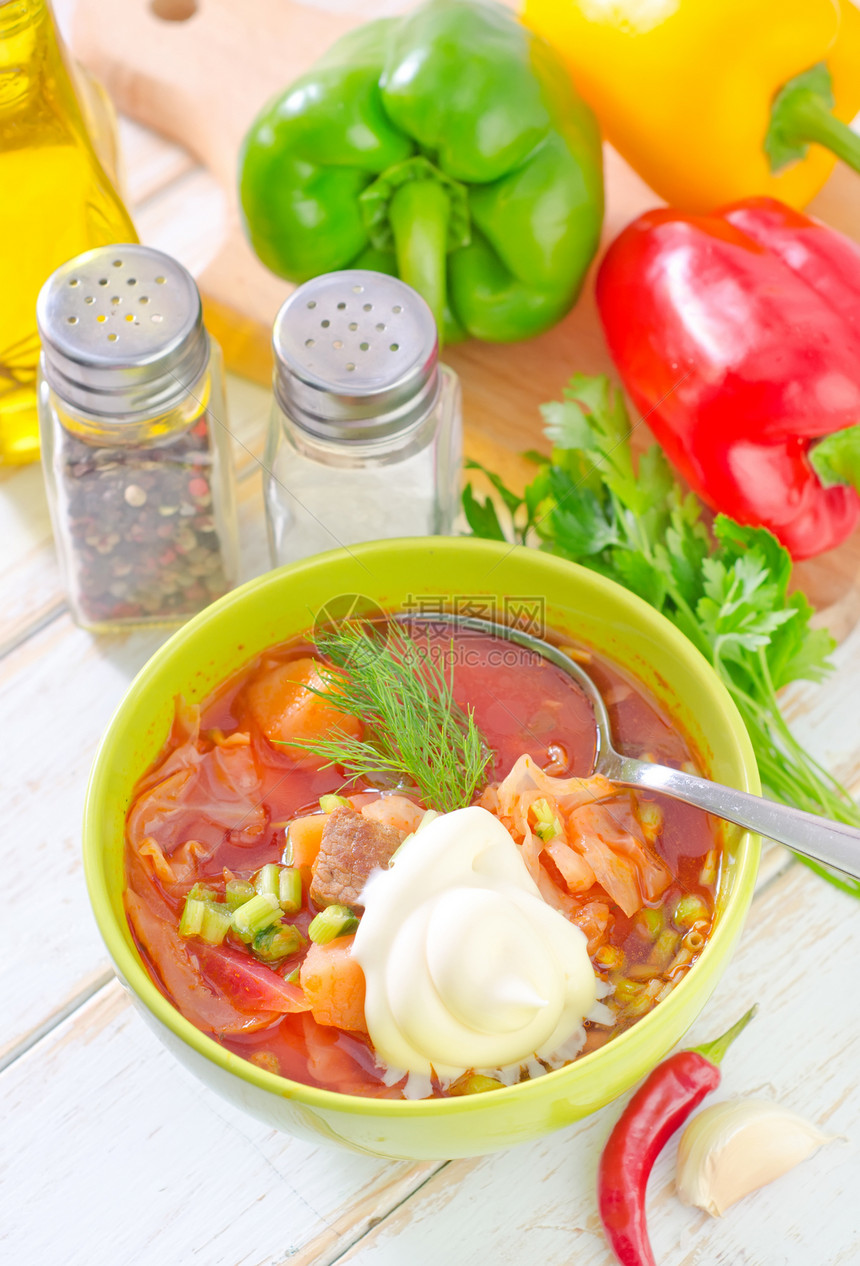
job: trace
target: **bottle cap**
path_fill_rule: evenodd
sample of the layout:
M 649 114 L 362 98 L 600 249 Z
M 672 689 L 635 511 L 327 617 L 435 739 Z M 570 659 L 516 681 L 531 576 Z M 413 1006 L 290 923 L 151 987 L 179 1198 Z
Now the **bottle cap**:
M 297 288 L 280 309 L 273 330 L 275 394 L 282 409 L 299 426 L 321 439 L 367 442 L 396 435 L 416 424 L 434 405 L 440 389 L 437 329 L 428 305 L 415 290 L 397 278 L 370 270 L 346 270 L 317 277 Z
M 191 274 L 175 260 L 158 250 L 135 244 L 107 245 L 79 255 L 57 269 L 42 287 L 37 303 L 37 322 L 42 344 L 42 371 L 49 385 L 66 404 L 86 413 L 121 421 L 139 419 L 143 413 L 154 417 L 177 406 L 192 392 L 209 359 L 209 340 L 203 325 L 200 295 Z

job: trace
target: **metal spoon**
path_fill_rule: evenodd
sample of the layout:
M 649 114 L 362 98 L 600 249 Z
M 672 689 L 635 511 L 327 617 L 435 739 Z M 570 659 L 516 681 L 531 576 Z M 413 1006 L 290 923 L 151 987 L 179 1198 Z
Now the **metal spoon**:
M 670 767 L 625 756 L 613 748 L 611 727 L 606 706 L 595 684 L 582 666 L 550 643 L 525 632 L 483 619 L 444 613 L 408 617 L 408 622 L 445 622 L 463 628 L 505 639 L 536 652 L 554 664 L 577 682 L 591 705 L 596 724 L 597 738 L 593 771 L 622 786 L 643 787 L 702 809 L 718 817 L 785 845 L 795 852 L 860 879 L 860 829 L 710 781 Z

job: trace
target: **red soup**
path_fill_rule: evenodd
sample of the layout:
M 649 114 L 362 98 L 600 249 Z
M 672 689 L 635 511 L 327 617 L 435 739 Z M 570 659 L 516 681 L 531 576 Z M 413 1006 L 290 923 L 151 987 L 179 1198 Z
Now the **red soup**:
M 431 793 L 387 768 L 354 772 L 295 745 L 332 741 L 371 745 L 379 738 L 368 717 L 345 711 L 341 686 L 351 669 L 333 671 L 306 640 L 274 647 L 196 708 L 180 704 L 166 749 L 138 785 L 127 821 L 127 913 L 135 939 L 154 982 L 187 1019 L 224 1046 L 266 1069 L 305 1084 L 346 1093 L 394 1098 L 469 1093 L 541 1074 L 605 1043 L 647 1013 L 677 984 L 700 953 L 710 930 L 719 861 L 718 843 L 706 814 L 651 793 L 616 790 L 589 775 L 594 752 L 594 721 L 581 691 L 557 667 L 500 639 L 459 632 L 435 645 L 449 665 L 457 714 L 471 713 L 484 744 L 484 771 L 466 796 L 502 826 L 524 889 L 580 930 L 598 1001 L 556 1051 L 526 1051 L 504 1064 L 465 1066 L 466 1056 L 429 1064 L 429 1078 L 385 1060 L 375 1046 L 364 971 L 353 949 L 364 919 L 364 884 L 391 865 L 400 846 L 439 826 Z M 678 767 L 695 765 L 689 747 L 638 685 L 606 661 L 582 651 L 609 708 L 620 750 Z M 399 700 L 404 728 L 413 723 L 407 700 Z M 487 942 L 483 971 L 497 949 Z

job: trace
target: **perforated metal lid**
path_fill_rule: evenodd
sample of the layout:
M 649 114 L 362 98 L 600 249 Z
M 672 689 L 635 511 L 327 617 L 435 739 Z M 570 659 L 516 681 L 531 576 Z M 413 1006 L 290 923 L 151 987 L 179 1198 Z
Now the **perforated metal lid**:
M 181 264 L 162 252 L 136 244 L 102 246 L 74 258 L 55 271 L 42 288 L 37 303 L 37 321 L 42 344 L 42 368 L 48 383 L 65 402 L 84 412 L 119 420 L 167 411 L 180 403 L 197 382 L 209 358 L 209 341 L 203 326 L 200 296 L 193 278 Z
M 299 287 L 282 306 L 274 324 L 275 391 L 282 408 L 299 425 L 316 436 L 328 439 L 364 441 L 391 437 L 414 425 L 434 406 L 439 391 L 438 342 L 435 321 L 428 306 L 415 290 L 397 278 L 367 270 L 349 270 L 321 275 Z

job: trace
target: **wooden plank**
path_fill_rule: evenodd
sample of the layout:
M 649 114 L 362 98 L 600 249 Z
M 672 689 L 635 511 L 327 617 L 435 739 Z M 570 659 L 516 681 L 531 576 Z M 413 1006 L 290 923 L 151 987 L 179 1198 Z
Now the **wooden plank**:
M 723 1084 L 712 1100 L 750 1094 L 772 1099 L 814 1120 L 825 1132 L 860 1138 L 860 1096 L 856 1073 L 860 1051 L 860 1029 L 854 967 L 860 948 L 860 926 L 852 900 L 818 884 L 803 868 L 794 867 L 757 899 L 740 950 L 705 1014 L 689 1034 L 690 1045 L 715 1037 L 756 1001 L 762 1011 L 723 1062 Z M 619 1109 L 613 1106 L 551 1138 L 483 1160 L 452 1162 L 345 1254 L 341 1266 L 400 1266 L 406 1261 L 421 1266 L 439 1262 L 540 1262 L 542 1266 L 608 1266 L 612 1259 L 603 1240 L 594 1202 L 598 1158 Z M 768 1188 L 738 1204 L 719 1221 L 681 1205 L 673 1193 L 675 1143 L 671 1143 L 657 1165 L 650 1188 L 649 1217 L 656 1260 L 663 1266 L 798 1266 L 855 1262 L 860 1252 L 860 1223 L 856 1208 L 860 1160 L 856 1147 L 836 1142 Z
M 3 866 L 8 884 L 8 917 L 4 918 L 5 949 L 0 962 L 0 997 L 5 1008 L 0 1053 L 7 1057 L 20 1043 L 27 1043 L 53 1013 L 63 1013 L 89 982 L 106 968 L 105 954 L 91 915 L 80 861 L 80 826 L 86 778 L 100 734 L 132 676 L 165 637 L 164 630 L 96 640 L 78 630 L 65 613 L 0 662 L 0 713 L 3 732 L 12 738 L 5 763 L 7 828 L 2 842 Z M 49 928 L 51 952 L 33 952 L 32 900 L 34 876 L 38 876 L 40 937 Z
M 48 512 L 41 465 L 32 465 L 11 469 L 0 485 L 0 538 L 4 543 L 0 561 L 0 655 L 17 643 L 26 632 L 59 612 L 64 604 Z
M 196 276 L 203 271 L 219 249 L 226 225 L 226 206 L 222 192 L 212 176 L 200 167 L 194 167 L 135 210 L 134 217 L 139 236 L 144 244 L 156 247 L 179 260 Z
M 5 821 L 0 850 L 7 894 L 3 920 L 4 953 L 0 957 L 0 1004 L 5 1018 L 0 1035 L 0 1065 L 32 1041 L 102 980 L 109 966 L 90 912 L 80 857 L 80 824 L 87 777 L 101 734 L 132 678 L 171 631 L 162 629 L 96 638 L 76 627 L 65 611 L 0 660 L 0 731 L 8 738 L 4 749 Z M 240 514 L 243 580 L 268 569 L 269 561 L 257 480 L 241 482 Z M 50 928 L 51 954 L 33 952 L 33 876 L 39 876 L 39 929 Z
M 320 1266 L 333 1260 L 381 1213 L 405 1200 L 435 1167 L 426 1164 L 388 1163 L 299 1141 L 267 1128 L 212 1094 L 178 1065 L 136 1015 L 120 986 L 114 981 L 3 1074 L 4 1128 L 0 1151 L 0 1172 L 7 1214 L 0 1225 L 3 1261 L 42 1264 L 61 1259 L 65 1266 L 139 1266 L 196 1261 L 244 1266 L 303 1260 L 302 1249 L 309 1241 L 326 1247 L 312 1260 Z
M 126 0 L 120 8 L 108 0 L 77 0 L 70 33 L 75 54 L 98 76 L 123 112 L 184 146 L 218 176 L 225 188 L 235 183 L 235 160 L 243 134 L 264 102 L 309 66 L 343 31 L 394 6 L 384 0 L 353 0 L 349 3 L 298 4 L 290 0 L 248 0 L 240 7 L 228 0 L 206 0 L 206 4 L 186 5 L 190 20 L 164 20 L 171 1 Z
M 782 713 L 801 745 L 805 747 L 857 797 L 860 793 L 860 719 L 857 706 L 860 688 L 860 623 L 855 623 L 833 654 L 835 671 L 822 689 L 810 683 L 797 683 L 784 692 L 781 701 Z
M 444 1168 L 370 1166 L 362 1180 L 343 1154 L 307 1149 L 238 1116 L 181 1073 L 129 1011 L 115 985 L 99 990 L 107 965 L 89 915 L 79 866 L 77 832 L 83 781 L 99 732 L 145 649 L 129 650 L 124 639 L 88 639 L 63 619 L 33 637 L 34 655 L 19 647 L 10 677 L 0 664 L 0 724 L 16 741 L 7 767 L 15 805 L 0 848 L 17 897 L 4 912 L 3 944 L 12 948 L 14 983 L 0 971 L 0 1002 L 15 1031 L 8 1054 L 33 1046 L 1 1075 L 10 1110 L 0 1154 L 10 1210 L 0 1227 L 10 1260 L 105 1263 L 142 1261 L 296 1262 L 437 1263 L 440 1252 L 456 1263 L 494 1257 L 503 1262 L 609 1262 L 593 1213 L 594 1163 L 612 1114 L 507 1156 Z M 726 1065 L 726 1092 L 764 1085 L 823 1123 L 857 1137 L 857 1038 L 860 1015 L 845 964 L 852 963 L 857 910 L 774 847 L 766 850 L 747 937 L 697 1037 L 704 1040 L 735 1017 L 747 998 L 766 997 L 768 1009 Z M 655 1247 L 666 1266 L 791 1266 L 858 1261 L 860 1240 L 852 1199 L 858 1176 L 854 1155 L 836 1146 L 718 1223 L 679 1207 L 671 1194 L 671 1156 L 664 1157 L 652 1183 Z M 608 367 L 589 288 L 581 306 L 558 330 L 521 350 L 466 345 L 450 353 L 464 380 L 470 451 L 516 482 L 525 473 L 515 454 L 541 440 L 536 404 L 555 394 L 570 370 Z M 177 148 L 124 126 L 133 201 L 151 200 L 141 211 L 144 235 L 212 276 L 223 299 L 259 291 L 266 318 L 241 331 L 247 366 L 265 379 L 269 317 L 282 296 L 259 269 L 249 274 L 240 241 L 232 261 L 213 254 L 219 232 L 228 230 L 220 191 Z M 785 703 L 799 737 L 855 787 L 860 787 L 860 735 L 852 702 L 860 685 L 856 631 L 839 653 L 840 675 L 823 688 L 798 687 Z M 0 471 L 0 532 L 5 528 L 0 593 L 7 594 L 7 549 L 22 562 L 11 610 L 31 614 L 12 623 L 22 637 L 53 614 L 46 576 L 28 553 L 39 527 L 38 482 Z M 860 540 L 800 567 L 797 574 L 840 639 L 856 629 L 860 600 L 856 579 Z M 35 965 L 25 954 L 32 928 L 24 917 L 33 873 L 61 878 L 47 919 L 60 941 L 50 964 Z M 814 206 L 827 222 L 856 233 L 856 179 L 838 172 Z M 242 488 L 249 560 L 264 558 L 254 478 Z M 609 225 L 618 223 L 619 176 L 609 152 Z M 228 340 L 236 322 L 226 311 L 218 333 Z M 237 1159 L 213 1173 L 211 1155 Z M 381 1215 L 381 1227 L 349 1247 Z M 44 1218 L 46 1192 L 58 1217 Z M 361 0 L 325 0 L 348 10 Z M 183 178 L 163 196 L 162 181 Z
M 159 193 L 164 188 L 193 169 L 196 165 L 188 151 L 168 141 L 125 116 L 118 119 L 119 142 L 122 165 L 121 179 L 126 203 L 132 208 L 136 227 L 139 213 L 136 208 Z
M 488 1158 L 437 1165 L 390 1164 L 305 1144 L 269 1130 L 217 1098 L 168 1056 L 113 982 L 0 1075 L 6 1112 L 0 1163 L 6 1206 L 16 1212 L 0 1228 L 5 1260 L 49 1261 L 62 1225 L 64 1264 L 88 1266 L 202 1260 L 254 1266 L 290 1261 L 298 1266 L 361 1262 L 363 1266 L 433 1266 L 439 1262 L 540 1262 L 549 1266 L 609 1266 L 595 1213 L 594 1178 L 599 1152 L 618 1110 L 615 1106 L 551 1137 Z M 826 1131 L 855 1137 L 860 1133 L 860 1094 L 856 1086 L 860 1005 L 852 984 L 860 926 L 850 901 L 796 866 L 759 896 L 738 954 L 690 1041 L 707 1041 L 757 999 L 763 1011 L 726 1060 L 721 1096 L 755 1093 L 776 1099 L 815 1120 Z M 852 1261 L 860 1242 L 851 1194 L 860 1179 L 859 1155 L 841 1144 L 826 1149 L 793 1174 L 733 1210 L 719 1224 L 679 1205 L 672 1193 L 672 1147 L 658 1165 L 651 1188 L 650 1221 L 661 1266 L 795 1266 Z M 44 1192 L 51 1191 L 53 1217 L 45 1218 Z

